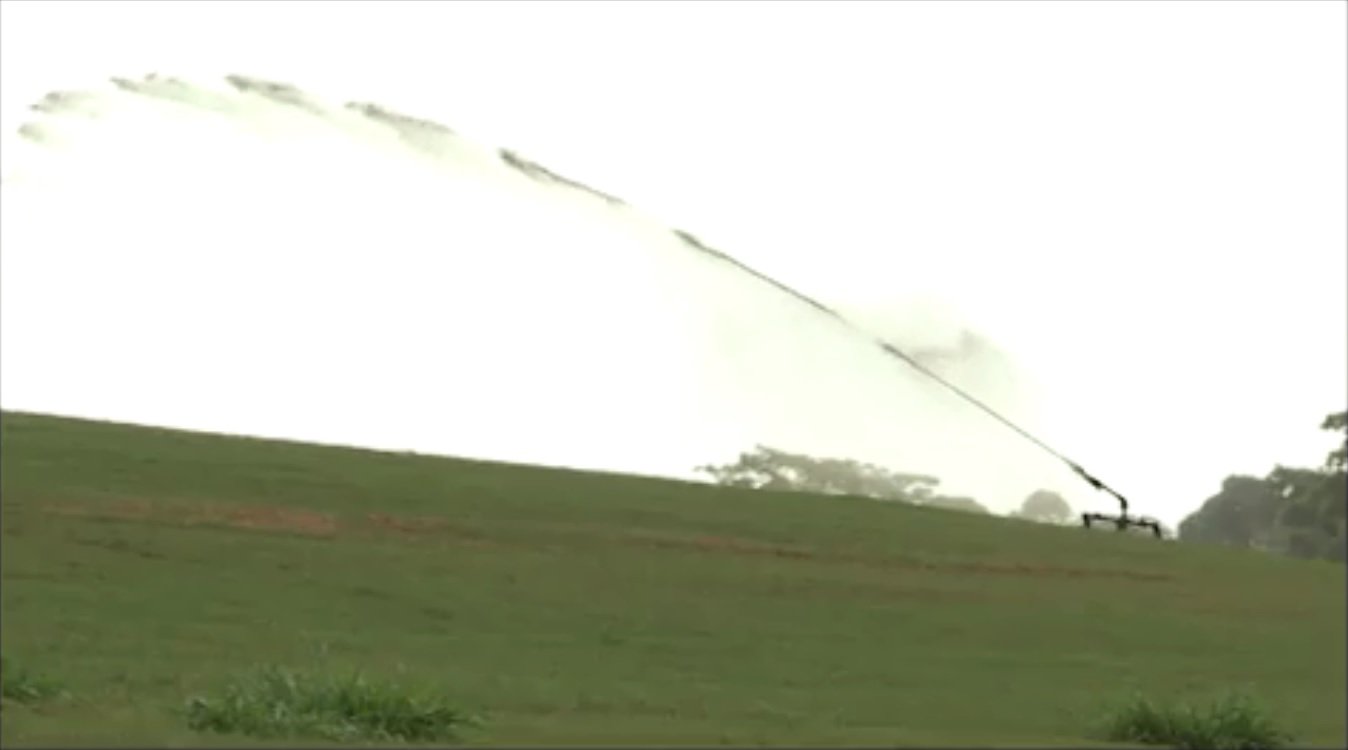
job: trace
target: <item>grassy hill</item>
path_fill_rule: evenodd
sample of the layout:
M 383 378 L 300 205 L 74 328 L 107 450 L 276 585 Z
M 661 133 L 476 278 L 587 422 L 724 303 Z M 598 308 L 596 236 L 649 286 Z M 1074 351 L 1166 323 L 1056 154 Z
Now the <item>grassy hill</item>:
M 267 664 L 319 675 L 349 672 L 433 688 L 444 701 L 483 718 L 462 736 L 470 743 L 1079 745 L 1107 701 L 1137 691 L 1161 700 L 1249 687 L 1302 743 L 1339 746 L 1345 739 L 1345 572 L 1342 566 L 847 498 L 759 493 L 660 480 L 265 441 L 6 413 L 0 423 L 0 498 L 3 502 L 3 650 L 6 660 L 65 690 L 50 700 L 5 703 L 0 733 L 5 743 L 236 744 L 256 741 L 189 730 L 182 708 L 192 696 L 214 696 L 235 676 Z

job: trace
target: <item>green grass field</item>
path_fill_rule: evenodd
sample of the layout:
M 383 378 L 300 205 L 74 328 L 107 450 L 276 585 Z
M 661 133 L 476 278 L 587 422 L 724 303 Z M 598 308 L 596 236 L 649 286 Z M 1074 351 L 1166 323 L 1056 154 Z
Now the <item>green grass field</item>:
M 4 703 L 0 735 L 7 744 L 240 745 L 263 740 L 195 732 L 184 715 L 189 698 L 217 695 L 232 678 L 269 666 L 322 675 L 362 674 L 419 686 L 481 721 L 462 735 L 467 744 L 1082 745 L 1106 703 L 1137 692 L 1159 701 L 1247 689 L 1304 745 L 1342 746 L 1345 739 L 1345 567 L 858 499 L 731 490 L 669 481 L 254 440 L 5 413 L 0 447 L 3 511 L 3 651 L 6 659 L 62 688 L 59 697 Z

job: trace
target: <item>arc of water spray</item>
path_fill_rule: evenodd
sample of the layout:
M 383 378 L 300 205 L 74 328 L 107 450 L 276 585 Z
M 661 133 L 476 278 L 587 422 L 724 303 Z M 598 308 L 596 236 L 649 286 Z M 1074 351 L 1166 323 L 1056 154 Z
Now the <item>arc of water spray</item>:
M 1126 517 L 1129 502 L 1119 493 L 1060 452 L 999 413 L 980 400 L 926 367 L 896 346 L 868 332 L 861 326 L 849 320 L 830 307 L 718 250 L 708 247 L 691 234 L 675 229 L 673 234 L 690 247 L 719 259 L 801 301 L 823 314 L 833 318 L 849 329 L 870 339 L 887 354 L 902 361 L 922 374 L 930 378 L 1012 430 L 1025 439 L 1064 463 L 1075 473 L 1096 489 L 1108 493 L 1117 499 Z M 240 91 L 251 90 L 285 104 L 295 105 L 298 94 L 293 87 L 231 75 L 229 82 Z M 513 153 L 503 151 L 500 155 L 504 162 L 516 168 L 531 172 L 535 178 L 540 177 L 535 165 L 528 165 Z M 405 121 L 413 121 L 425 127 L 425 122 L 384 112 L 374 107 L 382 117 Z M 119 79 L 113 80 L 122 89 L 137 91 L 140 84 Z M 348 105 L 370 114 L 372 109 L 366 105 Z M 147 83 L 155 82 L 156 78 L 152 75 L 146 78 Z M 612 197 L 600 194 L 606 201 L 613 202 Z
M 957 385 L 942 377 L 896 346 L 867 331 L 863 327 L 815 299 L 753 268 L 721 251 L 709 247 L 687 232 L 675 230 L 675 234 L 687 244 L 698 250 L 709 254 L 770 285 L 834 319 L 854 332 L 870 339 L 885 353 L 903 362 L 944 387 L 993 418 L 1039 448 L 1062 462 L 1096 490 L 1106 492 L 1119 502 L 1123 516 L 1127 516 L 1129 504 L 1125 497 L 1064 454 L 1012 421 Z

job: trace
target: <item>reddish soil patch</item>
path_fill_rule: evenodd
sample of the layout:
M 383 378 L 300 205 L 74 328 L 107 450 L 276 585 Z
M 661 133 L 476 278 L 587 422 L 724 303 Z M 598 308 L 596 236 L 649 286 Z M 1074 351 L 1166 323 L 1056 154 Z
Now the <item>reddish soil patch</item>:
M 293 533 L 309 536 L 324 537 L 334 537 L 338 528 L 337 522 L 331 515 L 302 509 L 259 506 L 224 509 L 223 518 L 211 518 L 207 522 L 221 522 L 232 527 L 254 530 Z
M 185 503 L 154 503 L 144 500 L 124 500 L 96 505 L 66 505 L 49 506 L 48 511 L 65 515 L 94 518 L 152 522 L 191 526 L 198 525 L 220 526 L 266 532 L 290 533 L 318 537 L 331 537 L 337 532 L 337 523 L 331 515 L 302 509 L 265 506 L 194 505 Z
M 643 532 L 626 534 L 629 540 L 658 547 L 692 549 L 715 553 L 770 556 L 779 558 L 859 565 L 874 567 L 983 575 L 1000 575 L 1069 578 L 1111 578 L 1150 582 L 1170 580 L 1171 576 L 1162 574 L 1120 570 L 1021 564 L 1007 564 L 972 562 L 936 562 L 904 557 L 886 556 L 864 556 L 828 550 L 814 550 L 797 546 L 775 544 L 740 538 L 713 536 L 684 537 Z
M 216 503 L 197 504 L 185 502 L 134 499 L 92 504 L 51 504 L 45 510 L 62 515 L 189 526 L 219 526 L 259 532 L 296 534 L 318 538 L 333 538 L 340 532 L 358 533 L 371 530 L 380 535 L 394 535 L 405 539 L 418 538 L 434 535 L 454 538 L 459 541 L 479 545 L 487 544 L 478 533 L 453 526 L 447 519 L 431 517 L 399 516 L 379 513 L 369 514 L 360 521 L 340 521 L 332 514 L 292 507 L 243 505 L 228 505 Z
M 668 547 L 693 548 L 710 552 L 719 552 L 742 555 L 755 555 L 804 560 L 809 559 L 818 559 L 816 552 L 805 548 L 790 546 L 778 545 L 740 538 L 716 536 L 679 537 L 673 536 L 643 535 L 643 538 L 655 546 Z
M 498 546 L 502 543 L 486 540 L 480 533 L 437 517 L 399 516 L 380 513 L 367 514 L 360 522 L 340 522 L 332 515 L 304 509 L 264 506 L 201 505 L 128 500 L 98 504 L 49 506 L 50 512 L 87 517 L 195 525 L 215 525 L 260 532 L 296 534 L 319 538 L 333 538 L 340 532 L 370 532 L 411 540 L 433 538 L 452 539 L 455 543 L 477 546 Z M 1150 582 L 1172 580 L 1170 575 L 1122 570 L 1025 564 L 927 560 L 897 556 L 867 556 L 832 550 L 820 550 L 734 537 L 706 535 L 690 536 L 641 530 L 628 530 L 615 537 L 601 532 L 595 535 L 597 544 L 607 541 L 671 549 L 693 550 L 713 554 L 765 556 L 785 559 L 906 570 L 917 570 L 973 575 L 1000 575 L 1052 578 L 1120 579 Z
M 456 542 L 472 546 L 483 547 L 499 545 L 485 539 L 481 533 L 455 524 L 444 518 L 425 516 L 399 516 L 379 513 L 365 515 L 363 527 L 381 534 L 393 533 L 404 539 L 414 540 L 430 537 L 453 538 Z
M 966 572 L 1017 575 L 1040 577 L 1111 578 L 1153 582 L 1173 580 L 1171 575 L 1122 570 L 1041 565 L 1013 564 L 998 565 L 981 563 L 950 563 L 936 567 Z
M 449 523 L 444 519 L 432 517 L 402 517 L 379 513 L 365 515 L 365 520 L 371 526 L 377 529 L 398 532 L 407 535 L 419 535 L 445 531 L 449 530 Z

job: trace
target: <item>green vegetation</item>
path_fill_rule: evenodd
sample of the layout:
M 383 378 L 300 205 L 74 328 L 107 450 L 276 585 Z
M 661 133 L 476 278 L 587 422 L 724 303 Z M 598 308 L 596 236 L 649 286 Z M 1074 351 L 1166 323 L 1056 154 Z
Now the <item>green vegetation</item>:
M 1158 704 L 1138 696 L 1116 709 L 1106 720 L 1102 732 L 1104 737 L 1114 741 L 1197 750 L 1272 750 L 1289 745 L 1295 737 L 1281 729 L 1251 697 L 1237 693 L 1227 693 L 1203 707 L 1184 703 Z
M 460 739 L 473 745 L 624 744 L 1079 746 L 1092 738 L 1102 697 L 1133 692 L 1154 696 L 1203 694 L 1250 683 L 1267 698 L 1266 711 L 1305 745 L 1341 746 L 1345 739 L 1345 566 L 1211 545 L 1177 544 L 845 496 L 768 492 L 641 478 L 252 440 L 7 413 L 0 420 L 1 631 L 5 653 L 60 681 L 68 699 L 5 705 L 0 740 L 7 745 L 246 745 L 314 742 L 250 736 L 245 718 L 265 694 L 260 681 L 230 681 L 252 665 L 269 665 L 332 687 L 327 675 L 360 674 L 389 716 L 485 719 Z M 309 726 L 335 727 L 332 699 L 314 699 Z
M 369 680 L 357 673 L 339 677 L 306 675 L 270 666 L 231 683 L 219 698 L 194 698 L 188 703 L 187 722 L 192 729 L 228 734 L 237 733 L 268 739 L 281 737 L 314 738 L 337 741 L 366 740 L 378 742 L 399 741 L 446 741 L 458 739 L 458 728 L 473 722 L 431 693 L 416 693 L 395 682 Z
M 0 657 L 0 692 L 4 700 L 27 704 L 37 703 L 61 696 L 63 691 L 59 683 L 30 671 L 21 664 L 17 664 L 5 657 Z
M 1338 445 L 1318 468 L 1275 467 L 1266 477 L 1230 476 L 1223 482 L 1221 490 L 1181 523 L 1179 529 L 1181 540 L 1259 549 L 1305 559 L 1324 559 L 1343 563 L 1348 556 L 1348 535 L 1345 531 L 1345 518 L 1348 507 L 1348 459 L 1344 450 L 1348 442 L 1348 413 L 1340 412 L 1327 415 L 1321 424 L 1321 429 L 1339 434 Z

